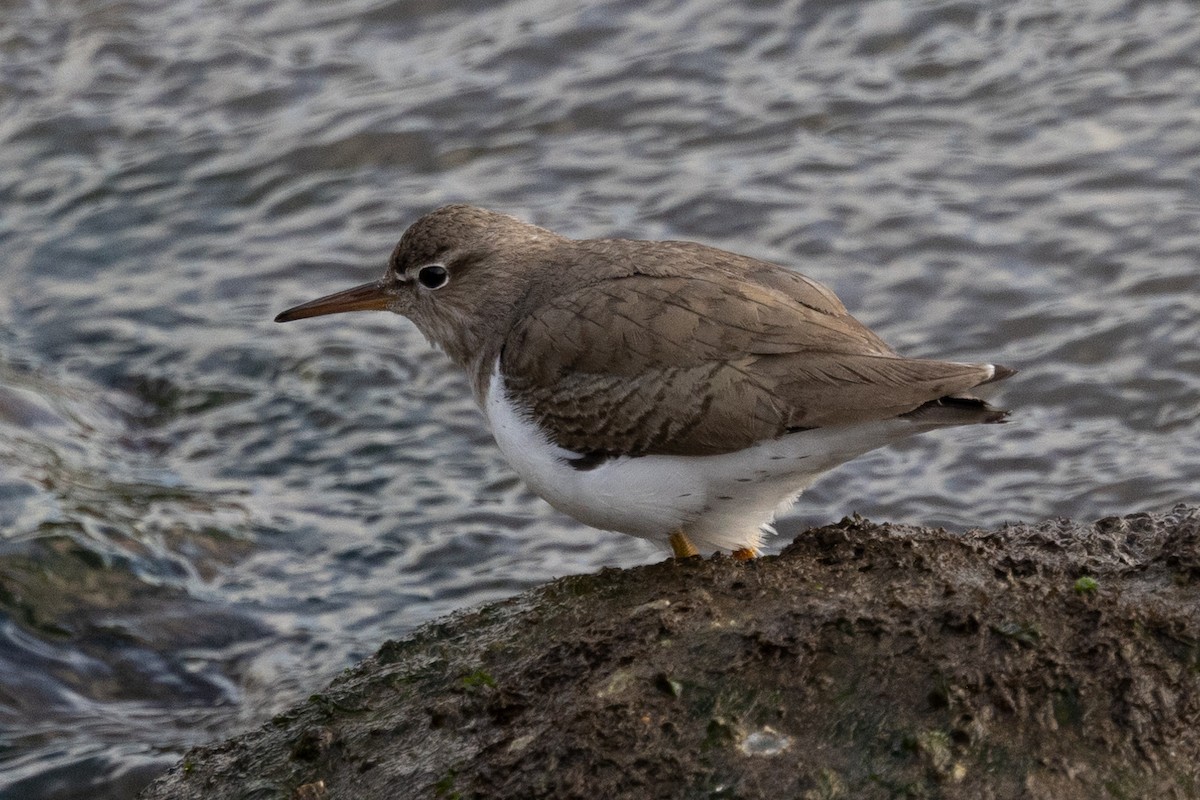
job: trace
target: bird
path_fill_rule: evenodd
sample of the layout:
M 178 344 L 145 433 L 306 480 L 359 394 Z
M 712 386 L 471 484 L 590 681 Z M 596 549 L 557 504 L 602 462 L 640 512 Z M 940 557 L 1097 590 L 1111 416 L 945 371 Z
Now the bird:
M 612 238 L 572 239 L 496 211 L 458 203 L 427 212 L 408 227 L 391 253 L 383 278 L 289 308 L 276 316 L 277 323 L 351 311 L 386 310 L 406 317 L 465 374 L 502 455 L 532 490 L 554 507 L 589 526 L 647 539 L 681 558 L 720 551 L 744 560 L 758 556 L 774 523 L 820 475 L 859 455 L 911 435 L 945 427 L 1004 422 L 1010 413 L 981 399 L 981 388 L 1010 377 L 1016 370 L 1002 365 L 904 358 L 852 316 L 830 288 L 789 268 L 699 243 Z

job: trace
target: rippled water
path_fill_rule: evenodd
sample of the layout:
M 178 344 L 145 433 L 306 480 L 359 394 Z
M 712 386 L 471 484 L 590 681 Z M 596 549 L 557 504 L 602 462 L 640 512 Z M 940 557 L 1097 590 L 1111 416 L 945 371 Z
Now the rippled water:
M 1005 361 L 1021 368 L 1002 399 L 1018 412 L 1010 426 L 936 433 L 853 462 L 819 482 L 782 526 L 781 544 L 805 526 L 859 511 L 874 518 L 966 528 L 1063 515 L 1086 519 L 1200 500 L 1200 14 L 1193 3 L 1086 0 L 1000 2 L 605 2 L 581 10 L 550 2 L 176 2 L 0 3 L 0 797 L 126 797 L 191 745 L 251 726 L 421 621 L 564 575 L 661 558 L 647 543 L 585 529 L 531 497 L 500 459 L 459 376 L 399 317 L 366 314 L 277 327 L 270 318 L 285 306 L 377 276 L 402 227 L 429 208 L 460 199 L 506 211 L 570 235 L 695 239 L 794 266 L 832 286 L 855 313 L 907 354 Z

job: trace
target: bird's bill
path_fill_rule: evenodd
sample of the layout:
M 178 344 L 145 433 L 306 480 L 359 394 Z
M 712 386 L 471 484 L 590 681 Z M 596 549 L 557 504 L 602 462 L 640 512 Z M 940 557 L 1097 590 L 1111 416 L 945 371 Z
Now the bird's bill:
M 319 298 L 285 310 L 275 317 L 275 322 L 283 322 L 324 315 L 354 311 L 387 310 L 391 298 L 383 281 L 378 281 L 358 286 Z

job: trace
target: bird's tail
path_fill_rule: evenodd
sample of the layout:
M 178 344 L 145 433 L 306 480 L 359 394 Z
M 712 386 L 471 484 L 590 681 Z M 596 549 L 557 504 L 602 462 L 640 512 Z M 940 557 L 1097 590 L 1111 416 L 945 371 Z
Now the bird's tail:
M 991 395 L 997 383 L 1015 374 L 1017 370 L 1002 365 L 993 365 L 993 375 L 971 389 L 971 394 L 948 395 L 926 403 L 902 416 L 922 427 L 934 428 L 960 425 L 1000 423 L 1005 421 L 1011 412 L 990 405 L 982 397 Z

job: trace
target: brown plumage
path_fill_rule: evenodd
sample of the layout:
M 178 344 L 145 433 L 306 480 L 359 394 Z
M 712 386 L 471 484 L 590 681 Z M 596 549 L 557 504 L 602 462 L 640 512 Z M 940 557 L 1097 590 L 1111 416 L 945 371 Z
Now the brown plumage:
M 634 455 L 658 454 L 705 455 L 728 452 L 796 430 L 890 418 L 910 412 L 927 402 L 966 391 L 992 377 L 990 365 L 904 359 L 849 314 L 833 294 L 816 282 L 775 266 L 713 248 L 688 243 L 611 240 L 575 242 L 566 240 L 556 254 L 564 267 L 581 258 L 593 267 L 593 282 L 542 297 L 536 308 L 516 320 L 505 340 L 501 369 L 509 386 L 561 446 L 572 450 Z
M 1014 371 L 994 365 L 904 358 L 851 316 L 830 289 L 789 269 L 696 243 L 609 239 L 573 240 L 495 212 L 463 205 L 441 207 L 412 224 L 395 249 L 383 280 L 305 304 L 280 314 L 279 321 L 350 310 L 385 309 L 407 316 L 471 376 L 476 397 L 484 406 L 497 362 L 506 397 L 556 446 L 596 461 L 611 456 L 707 456 L 731 453 L 813 429 L 837 429 L 907 417 L 912 432 L 946 426 L 999 421 L 1007 414 L 968 394 L 976 386 L 1008 377 Z M 904 434 L 888 433 L 873 447 Z

